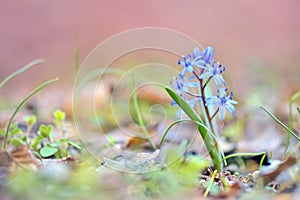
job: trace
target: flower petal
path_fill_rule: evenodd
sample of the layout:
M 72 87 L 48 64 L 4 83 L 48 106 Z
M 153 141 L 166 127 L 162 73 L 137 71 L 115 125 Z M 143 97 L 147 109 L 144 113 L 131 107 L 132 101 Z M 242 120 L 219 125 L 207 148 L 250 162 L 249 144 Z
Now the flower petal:
M 222 121 L 224 120 L 226 113 L 226 109 L 222 106 L 220 106 L 219 109 L 219 120 Z
M 187 85 L 191 87 L 199 87 L 199 83 L 193 82 L 189 82 Z
M 212 76 L 212 73 L 208 72 L 205 72 L 199 76 L 200 79 L 207 78 Z
M 194 47 L 193 54 L 194 58 L 196 58 L 200 56 L 201 54 L 200 50 L 197 46 L 195 49 Z
M 206 62 L 200 59 L 196 59 L 198 60 L 195 60 L 195 63 L 196 67 L 201 68 L 199 69 L 203 68 L 207 68 L 206 63 Z
M 186 68 L 191 74 L 193 71 L 193 67 L 194 66 L 190 65 Z
M 226 95 L 226 90 L 228 89 L 224 88 L 218 88 L 218 93 L 220 98 L 227 96 Z
M 221 102 L 220 102 L 219 98 L 218 98 L 214 96 L 212 97 L 208 97 L 206 100 L 206 106 L 210 106 L 211 105 L 216 106 L 220 106 Z
M 203 51 L 203 59 L 206 63 L 210 63 L 213 57 L 214 53 L 213 48 L 209 46 Z
M 186 69 L 188 68 L 184 68 L 181 72 L 179 76 L 184 77 L 186 73 Z
M 230 111 L 233 116 L 235 111 L 235 110 L 233 105 L 228 102 L 225 104 L 225 107 Z
M 234 104 L 238 104 L 238 102 L 234 100 L 229 100 L 229 103 Z

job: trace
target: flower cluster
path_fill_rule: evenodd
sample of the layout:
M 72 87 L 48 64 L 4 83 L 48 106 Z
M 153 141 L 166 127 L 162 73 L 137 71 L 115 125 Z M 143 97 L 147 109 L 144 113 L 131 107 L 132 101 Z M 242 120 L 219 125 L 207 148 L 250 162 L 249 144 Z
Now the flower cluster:
M 199 48 L 194 49 L 192 54 L 185 56 L 181 59 L 177 60 L 179 65 L 184 66 L 178 77 L 174 78 L 171 82 L 172 87 L 174 87 L 179 95 L 183 98 L 193 107 L 196 101 L 202 101 L 206 107 L 211 106 L 215 106 L 216 110 L 214 114 L 209 113 L 209 109 L 206 109 L 206 113 L 205 113 L 210 121 L 214 116 L 218 113 L 220 121 L 224 120 L 226 113 L 226 108 L 233 116 L 235 110 L 233 105 L 238 103 L 232 98 L 233 96 L 232 92 L 227 96 L 228 87 L 226 89 L 226 83 L 223 77 L 223 72 L 225 71 L 225 67 L 224 67 L 217 62 L 213 60 L 214 52 L 212 47 L 207 47 L 201 52 Z M 217 87 L 217 96 L 212 96 L 206 97 L 205 89 L 207 85 L 211 82 L 212 79 Z M 200 94 L 192 94 L 188 88 L 195 87 L 199 88 Z M 188 100 L 187 95 L 192 96 L 192 100 Z M 188 78 L 186 78 L 187 72 L 191 74 Z M 176 104 L 173 100 L 172 105 Z M 191 81 L 196 79 L 197 82 Z

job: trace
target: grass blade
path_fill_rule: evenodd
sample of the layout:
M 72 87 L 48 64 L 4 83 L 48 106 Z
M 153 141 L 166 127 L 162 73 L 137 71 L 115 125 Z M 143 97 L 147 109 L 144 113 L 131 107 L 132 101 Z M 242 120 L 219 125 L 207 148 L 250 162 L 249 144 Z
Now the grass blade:
M 35 60 L 29 63 L 23 67 L 14 72 L 5 78 L 0 84 L 0 89 L 11 79 L 27 70 L 27 69 L 31 68 L 31 67 L 44 62 L 44 60 L 42 59 L 39 59 Z
M 224 158 L 222 159 L 226 159 L 224 160 L 235 157 L 248 156 L 256 156 L 263 155 L 260 161 L 259 168 L 260 170 L 262 166 L 262 164 L 263 162 L 266 157 L 266 152 L 250 153 L 252 152 L 248 153 L 250 152 L 243 152 L 239 153 L 235 153 L 228 155 Z
M 289 100 L 289 107 L 288 124 L 288 128 L 291 129 L 292 129 L 292 119 L 293 121 L 292 116 L 293 118 L 292 110 L 292 106 L 295 101 L 300 97 L 300 89 L 299 91 L 292 95 L 290 99 Z M 287 152 L 290 145 L 290 134 L 287 134 L 286 143 L 284 152 L 283 157 L 284 160 L 286 157 Z
M 212 175 L 207 188 L 204 194 L 204 197 L 207 197 L 208 193 L 209 193 L 211 188 L 214 183 L 214 180 L 217 173 L 217 170 L 215 170 Z
M 269 111 L 265 108 L 263 106 L 259 106 L 271 117 L 281 126 L 290 134 L 294 136 L 299 142 L 300 140 L 300 138 L 290 129 L 277 118 Z
M 133 101 L 134 107 L 137 117 L 138 123 L 147 139 L 154 151 L 156 149 L 156 145 L 154 144 L 146 127 L 141 113 L 139 105 L 137 96 L 136 91 L 133 91 Z M 132 85 L 135 86 L 135 80 L 133 76 L 132 79 L 132 83 L 133 81 Z
M 300 90 L 293 95 L 292 94 L 292 98 L 291 96 L 289 103 L 290 101 L 290 104 L 294 103 L 299 97 L 300 99 Z
M 57 78 L 50 80 L 45 82 L 40 85 L 25 97 L 17 107 L 16 109 L 10 118 L 8 124 L 6 128 L 6 131 L 3 145 L 3 149 L 5 150 L 7 145 L 8 139 L 9 130 L 13 119 L 16 115 L 18 112 L 28 100 L 28 99 L 41 90 L 45 87 L 52 83 L 57 81 L 59 79 Z

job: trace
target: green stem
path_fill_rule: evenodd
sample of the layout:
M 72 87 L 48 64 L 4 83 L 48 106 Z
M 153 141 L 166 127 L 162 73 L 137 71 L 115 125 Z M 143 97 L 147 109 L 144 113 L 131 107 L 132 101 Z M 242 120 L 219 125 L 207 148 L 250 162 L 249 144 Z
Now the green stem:
M 137 118 L 139 125 L 141 128 L 143 132 L 146 137 L 147 140 L 151 146 L 154 151 L 156 149 L 156 145 L 153 142 L 149 133 L 148 132 L 147 128 L 146 127 L 143 119 L 141 113 L 139 106 L 137 95 L 135 90 L 133 93 L 133 102 L 137 117 Z M 132 80 L 133 82 L 133 86 L 135 86 L 135 81 L 133 76 Z
M 288 127 L 291 131 L 292 129 L 292 103 L 289 104 L 289 108 L 288 123 Z M 290 134 L 287 134 L 285 147 L 283 157 L 283 161 L 286 157 L 287 153 L 290 143 Z
M 43 63 L 45 61 L 42 59 L 39 59 L 35 60 L 29 63 L 23 67 L 14 72 L 5 78 L 0 84 L 0 88 L 2 88 L 9 80 L 22 73 L 33 66 L 37 64 Z
M 196 72 L 194 71 L 193 73 L 197 78 L 200 84 L 200 89 L 203 106 L 204 106 L 205 114 L 208 120 L 211 131 L 215 134 L 212 123 L 212 116 L 211 118 L 208 106 L 206 106 L 206 102 L 205 87 L 206 87 L 208 82 L 210 81 L 211 77 L 209 78 L 205 84 L 204 86 L 203 83 L 203 79 L 200 79 Z M 219 155 L 219 160 L 220 158 L 220 151 L 217 140 L 214 138 L 213 137 L 214 147 Z M 219 165 L 218 168 L 221 168 Z M 219 164 L 222 165 L 222 163 Z
M 25 97 L 17 107 L 13 114 L 12 115 L 9 120 L 6 129 L 5 137 L 4 138 L 3 149 L 6 150 L 8 139 L 9 130 L 12 123 L 12 121 L 18 112 L 28 100 L 28 99 L 41 90 L 45 87 L 54 82 L 58 80 L 58 78 L 56 78 L 51 80 L 50 80 L 40 85 Z
M 213 119 L 219 111 L 219 107 L 211 117 L 211 119 Z
M 262 152 L 254 153 L 242 152 L 244 153 L 237 153 L 231 154 L 223 158 L 223 160 L 227 160 L 227 159 L 235 157 L 248 156 L 254 156 L 263 155 L 260 161 L 259 169 L 260 168 L 261 170 L 262 164 L 266 156 L 266 152 Z
M 213 184 L 214 184 L 214 180 L 217 173 L 217 171 L 216 169 L 213 173 L 208 185 L 208 186 L 204 194 L 204 197 L 207 197 L 208 194 Z
M 262 109 L 270 116 L 280 125 L 290 134 L 294 136 L 298 141 L 300 141 L 300 137 L 290 129 L 277 118 L 269 111 L 263 107 L 261 106 Z

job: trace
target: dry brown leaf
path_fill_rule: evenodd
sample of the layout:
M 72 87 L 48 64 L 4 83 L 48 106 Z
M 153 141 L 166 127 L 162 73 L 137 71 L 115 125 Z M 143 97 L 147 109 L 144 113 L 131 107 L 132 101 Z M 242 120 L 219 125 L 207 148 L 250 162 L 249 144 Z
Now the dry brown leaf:
M 283 161 L 278 165 L 276 169 L 269 172 L 261 173 L 260 176 L 261 177 L 263 178 L 263 183 L 266 184 L 272 181 L 282 172 L 286 170 L 293 165 L 296 164 L 297 161 L 295 157 L 288 157 L 287 159 Z
M 16 147 L 9 152 L 9 156 L 11 157 L 13 161 L 16 165 L 29 170 L 34 170 L 38 169 L 41 165 L 41 163 L 38 159 L 34 157 L 30 150 L 28 146 L 18 146 L 20 147 Z
M 1 151 L 0 154 L 0 177 L 3 178 L 7 176 L 11 171 L 13 164 L 13 160 L 9 154 L 5 151 Z
M 134 147 L 138 146 L 139 148 L 146 140 L 145 138 L 133 137 L 132 138 L 131 137 L 126 145 L 126 148 Z
M 227 199 L 227 198 L 231 199 L 236 197 L 239 193 L 239 192 L 241 189 L 241 187 L 239 183 L 237 182 L 236 182 L 230 186 L 229 190 L 221 193 L 216 197 L 218 198 Z
M 9 151 L 4 151 L 0 152 L 0 177 L 5 177 L 16 169 L 16 167 L 20 167 L 24 169 L 33 170 L 37 170 L 40 166 L 40 161 L 33 156 L 28 146 L 21 146 L 15 148 L 8 152 Z

